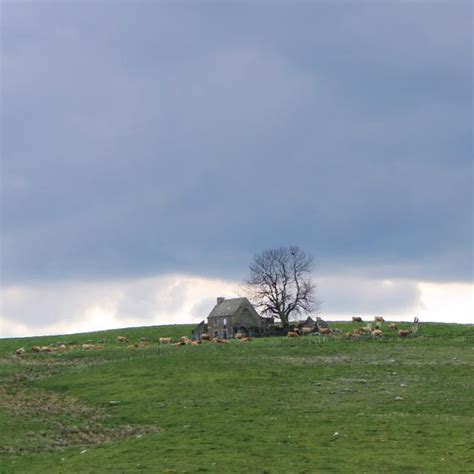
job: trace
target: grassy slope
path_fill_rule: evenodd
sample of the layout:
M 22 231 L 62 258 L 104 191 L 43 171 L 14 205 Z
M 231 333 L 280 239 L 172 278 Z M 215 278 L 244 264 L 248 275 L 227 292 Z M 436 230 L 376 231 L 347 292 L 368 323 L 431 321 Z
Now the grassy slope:
M 465 472 L 473 469 L 473 447 L 469 437 L 473 424 L 474 363 L 473 326 L 423 324 L 417 337 L 401 339 L 389 335 L 380 340 L 348 341 L 342 338 L 323 341 L 310 336 L 296 340 L 277 338 L 255 340 L 247 345 L 234 340 L 230 344 L 158 348 L 156 343 L 142 349 L 128 349 L 113 342 L 116 335 L 127 335 L 133 341 L 144 335 L 155 341 L 161 336 L 189 334 L 192 326 L 138 328 L 70 336 L 0 341 L 0 383 L 5 395 L 0 405 L 0 448 L 0 472 L 264 472 L 313 472 L 318 471 L 389 472 Z M 106 340 L 105 349 L 89 352 L 79 349 L 60 354 L 27 354 L 21 362 L 13 354 L 16 347 L 47 344 L 57 341 L 80 342 Z M 100 445 L 71 433 L 71 426 L 97 434 Z M 62 437 L 64 432 L 69 446 L 55 448 L 52 440 Z M 161 432 L 139 431 L 142 426 L 160 426 Z

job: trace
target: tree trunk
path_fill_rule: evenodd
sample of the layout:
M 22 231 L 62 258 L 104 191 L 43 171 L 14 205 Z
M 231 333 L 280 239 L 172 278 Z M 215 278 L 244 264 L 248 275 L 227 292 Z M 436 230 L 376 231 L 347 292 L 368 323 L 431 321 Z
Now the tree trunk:
M 284 313 L 279 313 L 278 315 L 282 324 L 284 330 L 288 331 L 290 327 L 289 320 L 286 314 Z

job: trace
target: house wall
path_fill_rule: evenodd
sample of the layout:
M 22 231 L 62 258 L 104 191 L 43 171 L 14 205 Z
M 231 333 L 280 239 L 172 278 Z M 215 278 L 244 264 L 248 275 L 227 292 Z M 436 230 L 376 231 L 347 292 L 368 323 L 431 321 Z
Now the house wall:
M 208 333 L 211 338 L 216 337 L 222 338 L 233 338 L 233 334 L 231 322 L 231 318 L 227 316 L 225 317 L 216 317 L 208 318 Z M 227 333 L 226 337 L 225 336 L 225 332 Z
M 255 317 L 248 309 L 244 307 L 239 309 L 236 313 L 232 319 L 233 325 L 234 326 L 242 327 L 246 328 L 246 335 L 254 335 L 252 329 L 260 327 L 261 325 L 259 318 L 255 318 Z

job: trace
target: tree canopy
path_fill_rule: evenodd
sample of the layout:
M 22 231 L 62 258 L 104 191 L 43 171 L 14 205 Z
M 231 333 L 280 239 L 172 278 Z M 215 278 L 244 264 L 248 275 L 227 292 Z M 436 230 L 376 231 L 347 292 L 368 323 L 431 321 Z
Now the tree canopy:
M 244 283 L 245 290 L 249 298 L 263 315 L 272 315 L 281 321 L 284 327 L 288 327 L 290 319 L 302 313 L 314 313 L 319 309 L 320 303 L 317 297 L 316 286 L 312 280 L 313 258 L 295 245 L 276 249 L 270 249 L 254 255 L 253 260 L 249 267 L 251 276 Z

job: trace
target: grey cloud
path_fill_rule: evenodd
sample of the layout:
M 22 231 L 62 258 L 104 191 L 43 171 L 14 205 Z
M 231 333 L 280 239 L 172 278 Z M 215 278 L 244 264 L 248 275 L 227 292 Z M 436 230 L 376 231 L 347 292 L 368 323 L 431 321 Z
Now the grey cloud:
M 143 3 L 140 9 L 95 2 L 91 4 L 6 5 L 3 21 L 2 126 L 2 279 L 6 282 L 47 279 L 143 276 L 176 271 L 241 278 L 254 251 L 277 245 L 296 242 L 315 255 L 323 271 L 342 265 L 382 273 L 381 278 L 402 277 L 464 280 L 472 277 L 472 230 L 471 93 L 469 4 L 443 5 L 334 6 L 232 5 L 231 12 L 210 4 L 195 8 L 179 5 Z

